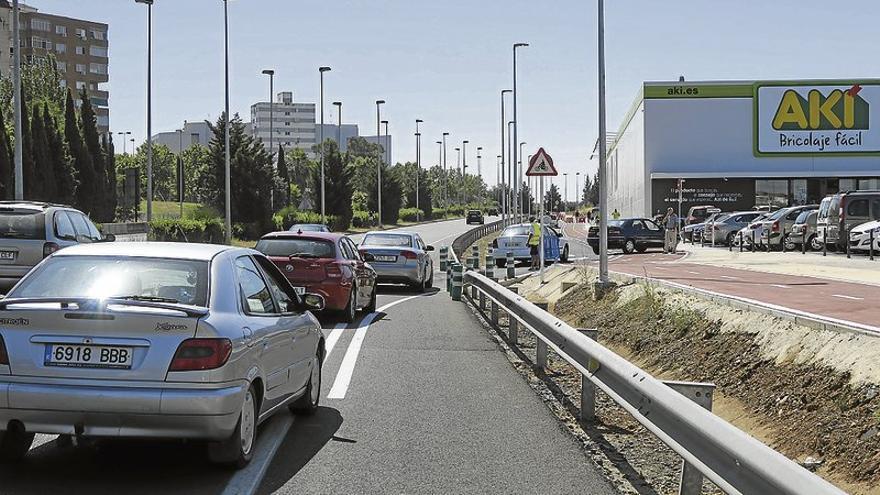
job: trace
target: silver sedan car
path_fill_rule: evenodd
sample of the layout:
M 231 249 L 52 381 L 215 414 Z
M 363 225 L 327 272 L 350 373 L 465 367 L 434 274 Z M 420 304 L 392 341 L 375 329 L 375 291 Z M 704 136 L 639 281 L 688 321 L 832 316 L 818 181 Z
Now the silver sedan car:
M 433 251 L 434 247 L 426 244 L 418 234 L 409 232 L 386 232 L 372 231 L 365 234 L 359 246 L 359 250 L 376 273 L 378 283 L 397 283 L 406 284 L 420 291 L 426 291 L 433 286 L 433 275 L 434 271 L 433 262 L 428 252 Z
M 20 281 L 0 303 L 0 461 L 14 461 L 26 455 L 36 433 L 57 434 L 64 438 L 129 437 L 203 440 L 210 442 L 208 453 L 213 462 L 243 467 L 252 457 L 258 424 L 284 406 L 307 413 L 318 408 L 324 343 L 319 324 L 309 310 L 322 307 L 321 296 L 298 297 L 280 271 L 258 251 L 217 245 L 166 243 L 111 243 L 72 246 L 50 256 Z

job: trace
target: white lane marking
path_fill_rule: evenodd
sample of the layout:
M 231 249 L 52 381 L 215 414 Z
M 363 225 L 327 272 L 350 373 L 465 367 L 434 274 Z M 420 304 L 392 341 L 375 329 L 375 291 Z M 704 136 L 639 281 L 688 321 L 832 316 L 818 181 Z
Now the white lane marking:
M 252 460 L 246 467 L 236 472 L 230 479 L 221 495 L 248 495 L 256 493 L 269 467 L 274 456 L 281 444 L 286 438 L 288 432 L 294 421 L 293 416 L 285 411 L 273 416 L 258 433 L 258 439 Z
M 720 275 L 720 278 L 723 278 L 733 280 L 739 280 L 739 277 L 723 275 Z
M 362 319 L 358 328 L 347 350 L 334 382 L 327 396 L 328 399 L 344 399 L 351 380 L 359 353 L 365 338 L 367 330 L 375 318 L 382 312 L 396 305 L 418 297 L 422 297 L 424 295 L 415 295 L 394 301 L 379 308 L 374 312 L 367 315 Z
M 781 284 L 770 284 L 771 286 L 783 289 L 790 289 L 791 287 L 787 285 Z
M 699 272 L 691 271 L 687 271 L 687 273 L 695 275 L 699 275 Z
M 838 294 L 833 294 L 832 297 L 836 297 L 841 298 L 852 300 L 864 300 L 864 298 L 846 295 Z
M 342 333 L 347 327 L 347 323 L 338 323 L 327 338 L 325 342 L 325 350 L 324 365 L 327 361 L 326 357 L 327 358 L 335 346 Z
M 429 244 L 435 244 L 446 239 L 460 235 L 462 234 L 460 233 L 455 233 L 450 235 L 449 235 L 439 239 L 432 241 L 429 242 Z

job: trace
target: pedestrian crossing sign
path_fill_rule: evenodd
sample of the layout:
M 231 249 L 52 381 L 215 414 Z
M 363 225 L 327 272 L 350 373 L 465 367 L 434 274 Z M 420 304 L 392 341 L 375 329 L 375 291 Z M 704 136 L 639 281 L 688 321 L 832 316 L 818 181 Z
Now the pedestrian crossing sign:
M 554 166 L 553 161 L 549 154 L 547 154 L 543 148 L 540 148 L 531 158 L 529 162 L 529 166 L 526 172 L 526 176 L 557 176 L 558 173 Z

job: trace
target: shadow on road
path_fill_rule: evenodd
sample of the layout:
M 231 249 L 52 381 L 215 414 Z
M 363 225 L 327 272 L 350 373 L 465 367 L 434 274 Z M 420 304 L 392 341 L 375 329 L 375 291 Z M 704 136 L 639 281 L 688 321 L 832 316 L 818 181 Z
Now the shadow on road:
M 356 443 L 356 440 L 338 437 L 335 434 L 343 423 L 343 419 L 338 410 L 327 407 L 319 407 L 315 414 L 309 417 L 298 417 L 288 432 L 283 442 L 275 455 L 258 492 L 262 494 L 274 493 L 295 477 L 328 442 L 333 441 L 344 443 Z

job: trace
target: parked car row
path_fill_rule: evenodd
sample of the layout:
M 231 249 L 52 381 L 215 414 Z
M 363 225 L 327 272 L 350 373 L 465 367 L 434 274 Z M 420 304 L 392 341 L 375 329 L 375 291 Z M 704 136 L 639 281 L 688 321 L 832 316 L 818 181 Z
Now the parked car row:
M 358 245 L 347 235 L 329 232 L 323 225 L 295 225 L 288 231 L 265 234 L 253 249 L 217 245 L 153 242 L 111 243 L 82 212 L 65 206 L 30 202 L 0 202 L 0 280 L 13 288 L 0 299 L 0 463 L 18 461 L 28 453 L 37 433 L 59 435 L 57 445 L 72 445 L 110 437 L 205 441 L 210 460 L 240 469 L 252 459 L 259 424 L 281 409 L 311 415 L 319 404 L 325 346 L 321 325 L 313 314 L 325 310 L 338 311 L 350 323 L 358 310 L 376 311 L 378 282 L 405 283 L 422 292 L 433 285 L 432 248 L 416 232 L 367 232 Z

